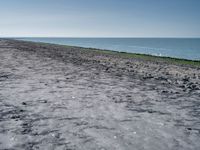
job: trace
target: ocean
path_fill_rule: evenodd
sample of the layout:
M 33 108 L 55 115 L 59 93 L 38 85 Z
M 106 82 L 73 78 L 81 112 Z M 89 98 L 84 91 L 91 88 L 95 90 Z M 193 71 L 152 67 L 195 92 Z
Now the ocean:
M 180 58 L 192 60 L 200 60 L 200 38 L 16 38 L 19 40 L 24 40 L 28 41 L 41 42 L 58 44 L 75 46 L 91 48 L 94 48 L 110 50 L 128 52 L 133 53 L 148 54 L 158 56 L 171 57 L 176 58 Z

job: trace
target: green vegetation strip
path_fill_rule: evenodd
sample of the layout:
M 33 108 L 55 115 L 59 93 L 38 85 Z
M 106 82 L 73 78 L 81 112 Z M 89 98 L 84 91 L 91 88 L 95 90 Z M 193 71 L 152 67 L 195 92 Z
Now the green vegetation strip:
M 155 56 L 146 54 L 130 53 L 125 52 L 121 52 L 106 50 L 90 49 L 95 51 L 97 51 L 95 52 L 101 53 L 113 55 L 116 55 L 127 58 L 134 58 L 141 59 L 149 61 L 160 62 L 164 62 L 173 64 L 182 65 L 187 65 L 200 67 L 200 61 L 194 60 L 181 59 L 177 58 L 167 57 Z
M 179 59 L 179 58 L 166 57 L 156 56 L 145 54 L 131 53 L 123 52 L 108 50 L 104 50 L 92 48 L 87 48 L 74 46 L 64 45 L 55 44 L 39 42 L 34 42 L 32 43 L 37 43 L 44 46 L 54 45 L 55 46 L 60 46 L 66 48 L 80 48 L 80 50 L 84 50 L 92 52 L 97 52 L 99 54 L 106 54 L 110 55 L 117 56 L 125 58 L 135 58 L 150 61 L 157 62 L 161 62 L 179 65 L 184 65 L 188 66 L 200 67 L 200 61 L 196 60 Z

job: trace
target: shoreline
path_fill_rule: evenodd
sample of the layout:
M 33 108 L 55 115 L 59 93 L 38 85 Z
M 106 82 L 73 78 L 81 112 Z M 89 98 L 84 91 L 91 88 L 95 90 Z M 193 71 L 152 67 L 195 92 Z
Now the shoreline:
M 87 50 L 91 50 L 104 53 L 108 53 L 112 54 L 121 55 L 122 57 L 139 58 L 137 57 L 144 59 L 150 60 L 154 59 L 154 61 L 165 61 L 165 62 L 177 64 L 184 65 L 200 66 L 200 60 L 192 60 L 188 59 L 180 58 L 165 56 L 158 56 L 149 54 L 135 53 L 119 51 L 105 49 L 101 49 L 89 47 L 74 46 L 70 45 L 57 44 L 51 43 L 41 42 L 27 41 L 25 40 L 11 39 L 14 40 L 27 42 L 40 43 L 38 44 L 51 45 L 57 45 L 67 47 L 73 47 Z
M 165 76 L 169 77 L 173 82 L 173 79 L 175 83 L 177 77 L 179 81 L 180 80 L 184 80 L 184 78 L 191 78 L 195 83 L 200 77 L 199 71 L 200 69 L 200 61 L 195 61 L 182 59 L 170 58 L 166 57 L 152 56 L 144 54 L 136 54 L 132 53 L 118 52 L 107 50 L 101 50 L 92 48 L 88 48 L 73 46 L 62 45 L 47 43 L 26 41 L 8 40 L 8 43 L 12 45 L 21 50 L 30 51 L 42 56 L 49 57 L 65 62 L 72 63 L 79 65 L 85 65 L 91 67 L 96 67 L 104 71 L 112 73 L 117 74 L 132 76 L 132 75 L 146 78 L 148 75 L 150 79 L 162 78 L 166 78 Z
M 200 69 L 198 65 L 194 66 L 186 64 L 176 64 L 171 61 L 167 63 L 161 59 L 157 60 L 157 58 L 147 59 L 128 54 L 97 50 L 77 47 L 12 40 L 0 40 L 0 128 L 0 148 L 5 149 L 74 149 L 78 150 L 99 149 L 126 149 L 163 150 L 174 149 L 191 150 L 200 148 L 200 127 L 199 123 L 200 119 L 199 99 L 200 91 Z

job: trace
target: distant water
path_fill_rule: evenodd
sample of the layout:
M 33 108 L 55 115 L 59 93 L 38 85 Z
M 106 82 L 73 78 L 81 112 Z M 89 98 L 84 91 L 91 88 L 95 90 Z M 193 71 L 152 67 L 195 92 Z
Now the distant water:
M 177 58 L 181 58 L 193 60 L 200 60 L 200 38 L 20 38 L 20 40 L 32 41 L 37 42 L 42 42 L 58 44 L 76 46 L 91 48 L 95 48 L 111 50 L 127 52 L 145 54 L 147 54 L 159 56 L 164 56 Z

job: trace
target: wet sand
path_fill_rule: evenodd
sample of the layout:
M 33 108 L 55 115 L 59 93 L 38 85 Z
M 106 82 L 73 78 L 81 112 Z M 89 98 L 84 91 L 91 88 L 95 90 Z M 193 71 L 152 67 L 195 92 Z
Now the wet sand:
M 199 67 L 170 64 L 160 61 L 150 61 L 142 59 L 120 57 L 120 55 L 102 53 L 89 49 L 74 47 L 68 47 L 49 44 L 44 44 L 1 39 L 0 42 L 0 149 L 20 149 L 63 150 L 87 150 L 91 149 L 108 150 L 184 150 L 200 150 L 200 69 Z

